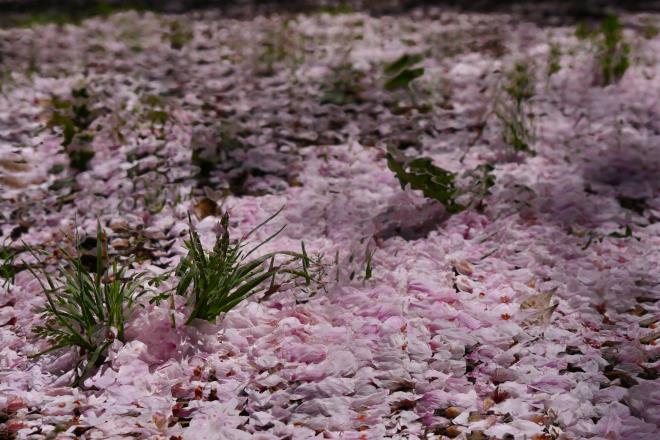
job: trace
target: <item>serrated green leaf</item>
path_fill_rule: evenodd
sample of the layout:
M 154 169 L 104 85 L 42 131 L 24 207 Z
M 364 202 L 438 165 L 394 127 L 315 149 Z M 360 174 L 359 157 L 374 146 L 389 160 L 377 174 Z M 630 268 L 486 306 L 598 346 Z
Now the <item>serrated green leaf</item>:
M 387 81 L 384 86 L 386 90 L 392 91 L 396 89 L 408 87 L 411 82 L 420 77 L 424 74 L 424 68 L 416 68 L 414 69 L 407 69 L 402 71 L 398 74 L 392 78 Z
M 404 54 L 393 62 L 384 67 L 384 73 L 387 75 L 393 75 L 398 73 L 405 69 L 409 68 L 422 61 L 423 57 L 421 54 Z
M 398 161 L 390 151 L 387 155 L 388 166 L 396 175 L 403 190 L 406 185 L 410 185 L 412 189 L 421 190 L 426 197 L 431 198 L 438 201 L 444 205 L 448 212 L 455 213 L 462 211 L 465 207 L 455 202 L 455 198 L 460 194 L 455 185 L 455 175 L 451 172 L 433 165 L 432 160 L 428 158 L 419 158 L 409 161 Z

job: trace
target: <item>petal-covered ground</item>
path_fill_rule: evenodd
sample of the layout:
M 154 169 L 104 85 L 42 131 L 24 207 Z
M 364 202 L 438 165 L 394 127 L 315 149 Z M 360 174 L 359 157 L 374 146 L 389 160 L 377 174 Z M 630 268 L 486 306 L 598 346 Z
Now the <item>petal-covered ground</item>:
M 41 321 L 45 298 L 37 281 L 17 260 L 34 261 L 24 252 L 0 274 L 17 273 L 0 287 L 0 438 L 323 439 L 437 438 L 490 439 L 651 439 L 660 430 L 660 350 L 656 344 L 660 314 L 660 100 L 660 39 L 652 26 L 657 15 L 621 15 L 632 63 L 619 82 L 602 87 L 593 42 L 575 37 L 575 26 L 542 26 L 517 16 L 428 10 L 375 18 L 362 13 L 256 17 L 238 21 L 210 11 L 175 16 L 128 12 L 61 26 L 0 29 L 0 221 L 3 256 L 26 245 L 54 250 L 77 230 L 84 246 L 96 233 L 97 219 L 108 233 L 111 255 L 135 259 L 134 268 L 158 275 L 174 268 L 184 254 L 189 212 L 205 246 L 213 246 L 221 212 L 231 212 L 231 234 L 242 235 L 282 208 L 283 212 L 251 238 L 256 243 L 286 225 L 260 252 L 305 249 L 321 261 L 326 273 L 313 289 L 293 283 L 266 298 L 252 297 L 213 323 L 185 325 L 185 302 L 152 304 L 145 298 L 130 318 L 125 344 L 114 342 L 105 363 L 82 387 L 71 388 L 72 353 L 65 351 L 30 357 L 48 347 L 31 332 Z M 433 159 L 435 164 L 458 173 L 488 162 L 497 181 L 481 205 L 452 216 L 417 191 L 402 189 L 385 158 L 386 147 Z M 491 111 L 505 71 L 522 59 L 532 65 L 535 92 L 531 102 L 536 154 L 512 156 L 500 139 L 500 126 Z M 423 53 L 424 75 L 415 81 L 417 106 L 410 105 L 408 93 L 384 89 L 383 66 L 406 53 Z M 167 290 L 171 280 L 153 289 Z

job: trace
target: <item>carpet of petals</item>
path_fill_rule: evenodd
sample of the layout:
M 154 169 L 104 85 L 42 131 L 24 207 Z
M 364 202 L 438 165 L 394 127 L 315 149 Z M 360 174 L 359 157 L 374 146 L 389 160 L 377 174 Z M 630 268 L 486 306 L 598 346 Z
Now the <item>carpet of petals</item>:
M 620 81 L 604 88 L 594 82 L 593 49 L 575 36 L 573 25 L 551 27 L 506 15 L 430 11 L 375 18 L 364 14 L 315 14 L 231 19 L 210 11 L 179 16 L 126 12 L 69 25 L 0 29 L 3 77 L 0 83 L 0 238 L 3 246 L 57 248 L 77 228 L 80 236 L 95 236 L 97 218 L 107 231 L 112 255 L 135 258 L 134 269 L 158 274 L 173 268 L 184 254 L 189 211 L 205 246 L 213 246 L 220 210 L 230 210 L 233 235 L 245 233 L 284 206 L 284 210 L 252 239 L 263 239 L 286 223 L 284 231 L 259 251 L 298 250 L 303 240 L 308 253 L 323 256 L 329 269 L 323 286 L 313 291 L 292 283 L 267 298 L 251 297 L 215 322 L 185 326 L 185 303 L 141 303 L 130 318 L 126 343 L 114 342 L 105 364 L 79 388 L 71 388 L 71 352 L 29 357 L 47 347 L 31 333 L 45 299 L 35 278 L 25 269 L 0 289 L 0 438 L 322 439 L 440 438 L 485 439 L 652 439 L 660 428 L 660 349 L 656 344 L 660 314 L 660 37 L 645 38 L 640 29 L 654 16 L 622 15 L 626 38 L 632 43 L 631 66 Z M 387 166 L 384 152 L 387 145 L 432 158 L 435 164 L 457 172 L 485 162 L 494 163 L 496 183 L 481 208 L 446 217 L 440 206 L 401 186 Z M 537 155 L 512 158 L 499 140 L 497 120 L 487 117 L 499 75 L 521 57 L 533 61 L 537 79 L 533 103 Z M 49 123 L 54 96 L 64 101 L 82 87 L 87 95 L 94 155 L 84 172 L 73 169 L 62 146 L 63 130 Z M 425 52 L 424 75 L 415 83 L 433 110 L 396 112 L 391 102 L 408 98 L 382 88 L 382 66 L 405 53 Z M 195 148 L 213 148 L 219 135 L 240 145 L 226 148 L 219 164 L 202 179 L 191 158 Z M 350 103 L 322 98 L 344 69 L 351 71 Z M 560 71 L 546 77 L 550 43 L 561 46 Z M 528 307 L 529 298 L 548 292 L 550 310 Z M 365 279 L 365 255 L 373 250 L 373 277 Z M 218 202 L 217 211 L 201 209 Z

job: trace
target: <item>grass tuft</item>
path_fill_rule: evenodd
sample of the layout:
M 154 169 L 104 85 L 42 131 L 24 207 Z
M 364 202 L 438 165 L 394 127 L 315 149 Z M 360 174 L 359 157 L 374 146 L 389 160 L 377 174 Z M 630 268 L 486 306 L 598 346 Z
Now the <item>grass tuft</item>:
M 506 80 L 501 88 L 504 93 L 500 93 L 495 104 L 494 113 L 500 123 L 502 141 L 507 145 L 511 146 L 515 152 L 534 154 L 533 145 L 535 138 L 534 129 L 530 115 L 530 101 L 535 92 L 534 77 L 530 66 L 524 62 L 517 62 L 512 69 L 506 73 Z
M 356 103 L 363 101 L 362 95 L 363 89 L 360 81 L 365 77 L 364 73 L 354 69 L 350 62 L 345 62 L 332 69 L 331 73 L 322 86 L 323 95 L 321 99 L 321 104 L 327 104 L 344 105 Z
M 163 35 L 163 40 L 169 42 L 171 48 L 175 50 L 181 50 L 194 39 L 194 32 L 193 27 L 181 21 L 174 20 L 169 23 L 168 28 L 168 32 Z
M 15 276 L 17 272 L 21 270 L 21 266 L 15 264 L 16 257 L 19 251 L 8 246 L 6 247 L 0 247 L 0 278 L 3 278 L 4 280 L 0 286 L 5 287 L 9 284 L 14 282 Z
M 602 38 L 599 47 L 598 58 L 604 85 L 608 85 L 618 81 L 622 78 L 630 64 L 629 56 L 630 50 L 630 45 L 624 41 L 623 37 L 622 28 L 618 19 L 616 16 L 608 16 L 603 21 L 601 25 Z
M 127 317 L 139 296 L 143 293 L 138 282 L 142 274 L 126 276 L 127 265 L 119 267 L 117 263 L 108 261 L 106 235 L 98 223 L 96 242 L 96 264 L 95 273 L 90 273 L 84 266 L 78 242 L 76 256 L 63 249 L 58 250 L 63 256 L 63 263 L 58 266 L 55 277 L 42 268 L 40 276 L 33 267 L 28 266 L 28 270 L 37 278 L 47 299 L 42 315 L 45 319 L 44 325 L 35 328 L 34 332 L 38 337 L 45 338 L 50 345 L 48 349 L 33 356 L 35 357 L 60 349 L 77 348 L 79 357 L 75 368 L 73 386 L 77 386 L 104 362 L 107 348 L 116 339 L 125 343 L 124 330 Z M 27 249 L 38 259 L 36 252 L 29 248 Z
M 623 36 L 623 29 L 617 16 L 612 15 L 608 15 L 602 21 L 599 29 L 592 28 L 582 23 L 576 27 L 575 35 L 579 38 L 585 40 L 590 40 L 596 51 L 596 61 L 601 85 L 606 86 L 618 82 L 623 76 L 630 65 L 630 54 L 631 48 L 630 44 L 626 42 Z
M 63 137 L 62 145 L 69 157 L 71 167 L 81 172 L 88 168 L 88 164 L 95 154 L 91 147 L 94 136 L 90 128 L 96 117 L 91 108 L 90 95 L 85 87 L 71 90 L 71 100 L 61 99 L 54 95 L 51 100 L 51 114 L 47 125 L 51 128 L 60 128 Z
M 189 324 L 196 319 L 213 321 L 222 314 L 226 313 L 245 299 L 259 292 L 269 293 L 275 286 L 275 276 L 286 273 L 305 279 L 309 283 L 308 267 L 310 261 L 303 248 L 303 254 L 285 251 L 268 253 L 256 258 L 249 258 L 255 251 L 274 238 L 283 230 L 284 226 L 248 251 L 244 240 L 271 220 L 281 212 L 282 208 L 243 237 L 237 241 L 231 240 L 229 232 L 229 216 L 226 212 L 221 219 L 222 233 L 217 237 L 213 249 L 209 252 L 204 250 L 198 234 L 193 228 L 190 220 L 189 238 L 186 244 L 188 253 L 180 262 L 175 272 L 179 279 L 176 289 L 176 294 L 187 297 L 190 313 L 186 323 Z M 294 260 L 303 261 L 303 270 L 299 271 L 288 268 L 285 264 L 276 264 L 276 256 L 287 256 Z M 267 280 L 271 281 L 269 288 L 264 284 Z

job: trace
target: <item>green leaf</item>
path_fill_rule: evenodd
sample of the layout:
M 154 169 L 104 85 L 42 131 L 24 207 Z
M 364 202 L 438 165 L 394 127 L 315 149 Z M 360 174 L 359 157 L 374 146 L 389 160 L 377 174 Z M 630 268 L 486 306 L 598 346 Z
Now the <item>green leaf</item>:
M 579 39 L 586 40 L 584 39 L 592 38 L 596 33 L 592 28 L 585 23 L 581 21 L 576 27 L 575 32 L 575 36 Z
M 89 98 L 89 95 L 87 90 L 86 87 L 80 87 L 82 88 L 72 90 L 71 93 L 74 98 L 81 98 L 85 99 Z
M 366 281 L 371 279 L 372 278 L 373 270 L 373 256 L 376 250 L 377 249 L 374 249 L 370 251 L 368 247 L 367 248 L 366 252 L 365 265 L 365 271 L 364 280 Z
M 609 236 L 615 238 L 625 238 L 632 237 L 632 231 L 629 225 L 626 225 L 624 233 L 616 232 L 610 233 Z
M 169 117 L 168 113 L 166 111 L 160 110 L 151 110 L 147 112 L 147 119 L 154 124 L 159 124 L 163 125 L 168 121 Z
M 393 62 L 384 67 L 384 73 L 390 76 L 398 73 L 405 69 L 409 68 L 422 61 L 423 57 L 421 54 L 404 54 Z
M 406 185 L 410 185 L 412 189 L 421 190 L 426 197 L 434 199 L 443 204 L 449 213 L 456 213 L 462 211 L 465 207 L 455 202 L 455 198 L 458 196 L 459 192 L 455 186 L 455 175 L 451 172 L 435 166 L 430 158 L 418 158 L 408 161 L 403 161 L 397 160 L 392 152 L 388 152 L 387 157 L 388 166 L 396 175 L 403 190 Z
M 387 81 L 384 85 L 385 89 L 391 91 L 399 88 L 403 88 L 407 87 L 411 82 L 420 77 L 424 74 L 424 68 L 417 68 L 415 69 L 408 69 L 404 70 L 392 78 Z
M 648 207 L 647 200 L 646 198 L 638 198 L 632 197 L 618 196 L 617 200 L 622 208 L 632 211 L 641 216 Z

